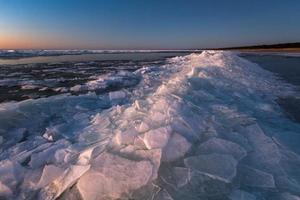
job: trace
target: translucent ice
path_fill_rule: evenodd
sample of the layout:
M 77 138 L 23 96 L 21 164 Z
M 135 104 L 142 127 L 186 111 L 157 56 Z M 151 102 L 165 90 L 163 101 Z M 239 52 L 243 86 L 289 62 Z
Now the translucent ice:
M 189 168 L 196 170 L 201 173 L 210 177 L 216 179 L 229 183 L 234 178 L 236 174 L 236 170 L 237 162 L 231 155 L 211 154 L 207 154 L 209 155 L 200 155 L 186 158 L 184 161 L 185 165 Z
M 236 190 L 234 191 L 229 195 L 229 199 L 232 200 L 256 200 L 256 197 L 253 195 L 247 192 L 240 190 Z
M 119 198 L 123 195 L 128 193 L 133 190 L 143 186 L 149 181 L 152 174 L 152 169 L 153 167 L 150 161 L 134 161 L 130 160 L 114 155 L 107 153 L 103 153 L 95 159 L 92 165 L 91 170 L 81 177 L 77 184 L 77 187 L 80 193 L 83 198 L 88 200 L 92 199 Z
M 205 142 L 200 145 L 197 150 L 199 154 L 208 154 L 212 153 L 227 154 L 231 155 L 237 160 L 239 160 L 246 156 L 246 151 L 239 145 L 230 141 L 217 138 L 212 138 Z

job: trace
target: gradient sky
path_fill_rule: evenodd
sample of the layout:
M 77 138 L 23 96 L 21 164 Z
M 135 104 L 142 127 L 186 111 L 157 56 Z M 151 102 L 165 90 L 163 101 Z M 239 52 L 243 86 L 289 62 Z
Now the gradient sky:
M 218 47 L 293 42 L 300 42 L 300 0 L 0 0 L 0 49 L 125 49 L 185 49 Z

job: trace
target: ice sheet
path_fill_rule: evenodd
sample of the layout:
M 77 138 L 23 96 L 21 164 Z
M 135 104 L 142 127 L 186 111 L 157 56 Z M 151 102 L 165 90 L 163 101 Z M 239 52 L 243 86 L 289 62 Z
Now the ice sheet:
M 103 198 L 144 199 L 196 199 L 200 197 L 204 199 L 225 197 L 235 199 L 241 196 L 250 199 L 265 197 L 278 191 L 288 198 L 300 195 L 297 190 L 300 186 L 300 157 L 278 141 L 272 138 L 273 131 L 285 133 L 287 126 L 291 127 L 288 131 L 298 133 L 300 126 L 287 119 L 275 101 L 277 96 L 295 95 L 296 91 L 281 81 L 273 74 L 231 52 L 223 51 L 205 51 L 200 54 L 196 54 L 168 59 L 165 65 L 157 67 L 145 67 L 128 74 L 120 73 L 117 82 L 130 84 L 137 76 L 140 82 L 128 91 L 124 89 L 99 95 L 92 93 L 77 96 L 61 95 L 16 103 L 0 104 L 0 131 L 2 138 L 0 160 L 0 196 L 13 199 L 22 199 L 38 197 L 42 199 L 54 199 L 60 196 L 70 196 L 85 199 Z M 102 83 L 99 78 L 92 86 L 99 87 Z M 51 175 L 51 171 L 62 175 L 58 177 Z M 279 124 L 284 119 L 285 126 Z

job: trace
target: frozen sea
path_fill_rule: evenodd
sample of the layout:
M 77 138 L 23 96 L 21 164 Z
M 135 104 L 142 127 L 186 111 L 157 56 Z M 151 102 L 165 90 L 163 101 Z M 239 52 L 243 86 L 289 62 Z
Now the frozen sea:
M 188 52 L 87 52 L 51 52 L 51 56 L 40 56 L 46 52 L 5 52 L 5 56 L 12 54 L 18 58 L 0 59 L 0 199 L 67 199 L 100 200 L 104 199 L 165 200 L 197 199 L 210 200 L 300 200 L 300 124 L 299 115 L 300 57 L 296 55 L 280 54 L 249 54 L 225 51 L 204 51 L 194 53 Z

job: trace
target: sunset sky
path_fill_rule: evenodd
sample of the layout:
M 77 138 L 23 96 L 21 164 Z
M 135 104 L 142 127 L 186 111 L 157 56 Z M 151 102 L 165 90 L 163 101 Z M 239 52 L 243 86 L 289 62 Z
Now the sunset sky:
M 300 0 L 294 0 L 218 0 L 115 0 L 0 0 L 0 49 L 187 49 L 234 46 L 260 44 L 282 43 L 289 42 L 300 42 Z

